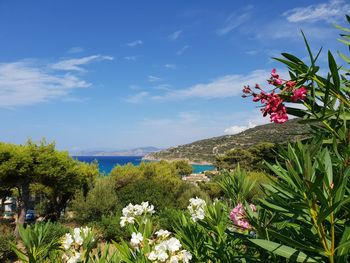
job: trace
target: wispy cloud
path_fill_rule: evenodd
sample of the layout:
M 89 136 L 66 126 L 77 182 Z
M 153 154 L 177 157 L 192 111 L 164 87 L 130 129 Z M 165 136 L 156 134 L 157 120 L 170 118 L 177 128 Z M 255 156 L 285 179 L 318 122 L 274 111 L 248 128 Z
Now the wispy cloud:
M 269 76 L 270 72 L 263 70 L 256 70 L 246 75 L 227 75 L 216 79 L 208 83 L 202 83 L 194 85 L 184 89 L 173 90 L 162 95 L 155 96 L 152 98 L 160 101 L 167 100 L 181 100 L 193 98 L 201 98 L 205 99 L 224 98 L 234 96 L 241 94 L 243 86 L 249 84 L 254 85 L 257 83 L 265 83 L 268 76 Z
M 136 56 L 125 56 L 124 59 L 130 61 L 135 61 L 139 58 Z
M 190 46 L 186 45 L 184 46 L 175 53 L 178 55 L 182 55 L 189 47 Z
M 62 60 L 58 62 L 51 65 L 51 68 L 56 70 L 71 71 L 84 71 L 84 70 L 81 66 L 92 62 L 106 60 L 113 60 L 113 57 L 109 56 L 95 55 L 91 55 L 93 56 L 90 56 L 79 58 L 70 59 Z
M 149 94 L 149 93 L 145 91 L 141 91 L 143 92 L 140 92 L 134 95 L 127 98 L 126 100 L 129 104 L 130 103 L 136 104 L 142 102 L 146 96 L 147 97 Z
M 80 53 L 84 51 L 85 50 L 81 47 L 74 47 L 70 48 L 68 51 L 67 49 L 67 53 L 72 54 Z
M 168 36 L 169 40 L 173 41 L 179 38 L 182 33 L 182 30 L 179 30 L 174 32 Z
M 141 40 L 137 40 L 127 43 L 126 44 L 127 46 L 132 47 L 138 46 L 143 44 L 143 41 Z
M 285 12 L 283 14 L 289 22 L 313 22 L 320 21 L 335 22 L 339 20 L 344 18 L 346 14 L 350 13 L 350 5 L 348 1 L 340 0 L 331 0 L 327 2 L 301 7 L 295 8 Z
M 6 63 L 0 63 L 0 107 L 7 108 L 13 108 L 19 106 L 31 105 L 56 99 L 60 99 L 63 101 L 85 101 L 87 98 L 72 96 L 72 92 L 77 89 L 90 87 L 92 84 L 84 80 L 80 74 L 76 74 L 77 71 L 84 71 L 83 65 L 96 60 L 110 59 L 111 57 L 97 55 L 79 59 L 66 60 L 51 64 L 44 64 L 37 61 L 21 61 Z
M 223 26 L 219 29 L 217 30 L 217 34 L 220 36 L 226 35 L 246 22 L 252 17 L 252 6 L 248 6 L 242 10 L 238 12 L 239 11 L 236 11 L 230 14 L 226 19 Z
M 165 64 L 164 67 L 168 69 L 176 69 L 176 65 L 174 64 Z
M 51 72 L 46 68 L 23 62 L 16 62 L 14 63 L 4 63 L 0 64 L 0 107 L 11 108 L 18 106 L 30 105 L 51 100 L 57 98 L 68 96 L 72 90 L 76 89 L 89 87 L 91 84 L 69 73 L 61 75 Z
M 151 82 L 157 82 L 163 80 L 161 78 L 156 76 L 150 75 L 148 77 L 148 81 Z

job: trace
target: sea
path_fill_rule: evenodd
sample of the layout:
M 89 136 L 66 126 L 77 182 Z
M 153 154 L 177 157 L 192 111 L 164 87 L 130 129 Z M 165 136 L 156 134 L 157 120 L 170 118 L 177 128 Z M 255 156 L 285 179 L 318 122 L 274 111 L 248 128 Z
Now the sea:
M 142 161 L 142 157 L 138 156 L 72 156 L 76 159 L 83 162 L 90 163 L 96 160 L 98 161 L 99 165 L 100 172 L 105 174 L 108 175 L 115 165 L 124 165 L 130 163 L 134 165 L 139 165 Z M 199 173 L 210 170 L 214 170 L 215 168 L 214 166 L 210 165 L 192 165 L 194 174 L 195 173 Z

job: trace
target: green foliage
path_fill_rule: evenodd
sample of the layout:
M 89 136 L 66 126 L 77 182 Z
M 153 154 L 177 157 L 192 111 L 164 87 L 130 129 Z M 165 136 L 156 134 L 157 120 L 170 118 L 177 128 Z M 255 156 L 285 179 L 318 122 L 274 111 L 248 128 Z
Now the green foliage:
M 49 260 L 55 257 L 59 250 L 60 231 L 53 231 L 55 228 L 54 224 L 49 222 L 47 223 L 39 224 L 35 224 L 32 226 L 28 226 L 27 228 L 19 227 L 19 234 L 25 248 L 25 250 L 18 249 L 14 243 L 12 246 L 12 248 L 22 262 L 36 263 L 37 262 L 49 262 Z
M 266 174 L 262 172 L 247 172 L 241 169 L 239 164 L 236 169 L 232 172 L 226 172 L 222 173 L 217 181 L 217 183 L 221 188 L 224 193 L 225 197 L 227 198 L 235 204 L 239 203 L 243 203 L 245 201 L 251 203 L 258 198 L 263 196 L 261 189 L 261 185 L 269 180 Z
M 38 143 L 35 143 L 29 140 L 25 145 L 19 145 L 0 143 L 0 184 L 7 189 L 18 189 L 18 194 L 20 215 L 19 218 L 19 223 L 23 223 L 26 210 L 30 207 L 29 198 L 32 194 L 40 195 L 42 201 L 41 212 L 45 215 L 47 219 L 57 220 L 76 191 L 85 187 L 95 176 L 99 174 L 98 167 L 81 163 L 70 157 L 67 152 L 56 151 L 54 142 L 47 144 L 44 140 Z
M 75 214 L 75 220 L 81 223 L 85 223 L 93 221 L 97 221 L 101 220 L 102 216 L 109 216 L 115 213 L 118 207 L 121 208 L 119 204 L 118 200 L 113 183 L 114 181 L 110 178 L 106 177 L 102 177 L 97 179 L 93 188 L 87 193 L 86 197 L 84 197 L 82 190 L 76 194 L 74 199 L 71 204 L 71 209 Z
M 163 210 L 167 207 L 174 207 L 176 204 L 175 194 L 171 187 L 171 184 L 167 184 L 161 181 L 154 179 L 140 179 L 118 190 L 118 199 L 123 207 L 130 203 L 140 203 L 143 201 L 148 201 L 156 206 L 159 210 Z
M 265 143 L 260 143 L 246 149 L 239 149 L 241 148 L 231 150 L 227 152 L 223 155 L 216 158 L 216 165 L 219 170 L 231 170 L 236 168 L 238 164 L 245 169 L 252 170 L 267 170 L 263 163 L 266 161 L 271 162 L 275 161 L 276 157 L 276 146 L 272 143 L 263 142 Z
M 187 204 L 188 199 L 197 195 L 200 196 L 207 196 L 197 187 L 189 184 L 181 180 L 181 174 L 189 172 L 188 164 L 182 161 L 170 162 L 160 161 L 162 162 L 147 162 L 143 163 L 139 166 L 134 166 L 130 164 L 123 166 L 116 166 L 111 172 L 110 176 L 114 181 L 119 202 L 122 207 L 126 206 L 129 203 L 140 203 L 143 201 L 148 201 L 155 205 L 160 211 L 166 208 L 185 208 Z
M 13 229 L 8 226 L 4 224 L 0 224 L 0 262 L 10 262 L 11 258 L 15 257 L 14 256 L 11 245 L 15 240 L 15 236 L 13 234 Z
M 183 176 L 184 175 L 188 175 L 192 173 L 193 171 L 192 165 L 190 165 L 187 161 L 181 160 L 173 162 L 177 171 L 179 175 Z
M 116 215 L 118 216 L 102 216 L 101 220 L 100 221 L 96 223 L 96 227 L 99 231 L 101 234 L 103 239 L 107 241 L 116 240 L 114 241 L 119 241 L 122 239 L 126 239 L 128 235 L 125 230 L 125 229 L 121 228 L 119 223 L 120 221 L 120 215 Z

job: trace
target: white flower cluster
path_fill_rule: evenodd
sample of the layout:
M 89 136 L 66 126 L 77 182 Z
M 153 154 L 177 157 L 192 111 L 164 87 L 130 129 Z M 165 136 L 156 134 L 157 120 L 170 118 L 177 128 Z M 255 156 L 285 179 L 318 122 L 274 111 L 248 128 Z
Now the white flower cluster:
M 182 246 L 179 240 L 173 237 L 166 239 L 172 234 L 168 231 L 162 229 L 156 232 L 157 240 L 154 241 L 155 245 L 152 251 L 148 255 L 148 260 L 155 262 L 159 262 L 176 263 L 181 262 L 188 263 L 192 258 L 191 253 L 185 250 L 180 250 Z
M 135 217 L 140 216 L 144 214 L 153 214 L 154 212 L 154 206 L 149 204 L 148 202 L 142 202 L 139 206 L 139 204 L 134 205 L 132 204 L 131 203 L 124 208 L 123 208 L 122 212 L 123 216 L 121 216 L 120 221 L 120 226 L 125 228 L 126 224 L 134 224 L 135 220 Z
M 64 262 L 71 263 L 81 262 L 81 257 L 80 248 L 83 244 L 84 243 L 84 239 L 89 236 L 92 232 L 91 228 L 87 227 L 83 228 L 83 227 L 79 228 L 74 228 L 73 232 L 73 236 L 71 233 L 66 233 L 62 240 L 61 244 L 65 251 L 62 258 L 63 258 Z
M 206 205 L 206 203 L 204 200 L 197 197 L 195 198 L 191 198 L 189 201 L 190 203 L 188 207 L 187 207 L 191 215 L 192 220 L 195 222 L 199 220 L 203 220 L 205 216 L 205 211 L 204 209 Z

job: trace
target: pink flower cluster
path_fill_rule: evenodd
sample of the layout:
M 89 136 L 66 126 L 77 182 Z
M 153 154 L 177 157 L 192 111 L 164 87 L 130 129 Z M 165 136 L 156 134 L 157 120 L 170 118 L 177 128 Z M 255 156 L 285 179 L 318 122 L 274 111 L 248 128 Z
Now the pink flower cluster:
M 246 213 L 242 203 L 238 203 L 236 207 L 232 210 L 230 214 L 230 218 L 235 225 L 243 229 L 244 230 L 251 228 L 250 224 L 249 223 L 246 219 Z M 255 205 L 251 204 L 250 203 L 250 207 L 254 213 L 256 210 L 256 209 Z
M 272 69 L 271 76 L 268 83 L 276 87 L 271 93 L 267 93 L 262 90 L 258 84 L 254 87 L 261 92 L 256 94 L 249 86 L 244 86 L 243 91 L 243 96 L 241 97 L 253 96 L 253 101 L 256 102 L 260 101 L 265 106 L 261 110 L 264 117 L 269 114 L 271 122 L 278 123 L 285 123 L 288 119 L 287 111 L 283 99 L 279 95 L 275 93 L 275 89 L 279 88 L 283 89 L 281 93 L 294 91 L 290 98 L 291 102 L 296 102 L 300 100 L 306 100 L 307 90 L 304 86 L 296 89 L 296 81 L 286 81 L 280 78 L 276 71 L 276 69 Z

